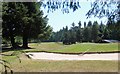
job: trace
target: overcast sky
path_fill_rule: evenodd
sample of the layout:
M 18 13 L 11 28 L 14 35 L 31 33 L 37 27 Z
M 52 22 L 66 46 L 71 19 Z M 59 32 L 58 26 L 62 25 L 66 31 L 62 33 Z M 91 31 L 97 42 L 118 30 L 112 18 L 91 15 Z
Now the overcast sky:
M 99 24 L 102 20 L 103 23 L 106 23 L 107 22 L 107 18 L 103 17 L 105 18 L 100 19 L 96 17 L 91 17 L 93 18 L 86 19 L 86 16 L 85 16 L 88 11 L 91 7 L 91 6 L 89 1 L 81 1 L 80 4 L 81 8 L 80 8 L 74 12 L 71 10 L 70 13 L 66 14 L 68 13 L 62 14 L 64 13 L 60 10 L 62 9 L 59 9 L 55 11 L 52 13 L 53 12 L 47 13 L 47 9 L 42 8 L 42 9 L 44 13 L 44 15 L 48 15 L 49 20 L 48 23 L 52 28 L 53 26 L 53 31 L 56 31 L 54 32 L 58 31 L 64 27 L 68 26 L 68 28 L 70 28 L 72 23 L 74 22 L 76 26 L 78 26 L 78 22 L 81 21 L 83 27 L 84 23 L 85 22 L 92 21 L 93 24 L 94 21 L 98 21 Z

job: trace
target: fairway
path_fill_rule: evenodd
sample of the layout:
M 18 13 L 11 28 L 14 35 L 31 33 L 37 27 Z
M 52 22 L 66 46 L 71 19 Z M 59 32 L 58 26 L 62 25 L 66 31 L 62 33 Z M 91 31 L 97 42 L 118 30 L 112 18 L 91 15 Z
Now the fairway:
M 43 51 L 52 52 L 67 53 L 79 53 L 87 51 L 88 52 L 106 52 L 115 51 L 119 51 L 118 48 L 118 43 L 79 43 L 71 45 L 63 45 L 62 43 L 58 43 L 51 42 L 47 43 L 39 43 L 41 44 L 33 43 L 29 44 L 30 47 L 34 49 L 24 50 L 27 52 L 38 52 Z

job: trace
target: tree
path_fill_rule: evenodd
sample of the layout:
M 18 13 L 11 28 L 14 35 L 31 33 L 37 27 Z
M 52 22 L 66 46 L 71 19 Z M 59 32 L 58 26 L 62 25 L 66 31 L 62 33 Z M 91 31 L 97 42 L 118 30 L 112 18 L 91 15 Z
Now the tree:
M 110 34 L 108 29 L 106 27 L 105 30 L 103 34 L 103 36 L 104 34 L 103 39 L 110 39 Z
M 103 1 L 105 0 L 102 0 L 98 1 L 100 0 L 96 0 L 92 3 L 91 1 L 91 6 L 92 6 L 91 8 L 86 15 L 89 19 L 93 14 L 96 18 L 96 16 L 100 18 L 104 17 L 108 17 L 106 18 L 113 20 L 112 22 L 116 20 L 117 21 L 119 21 L 120 11 L 120 2 L 115 0 L 111 1 L 113 0 L 107 0 Z M 111 35 L 109 30 L 108 30 L 106 26 L 105 25 L 103 29 L 103 25 L 100 25 L 100 27 L 97 25 L 91 26 L 91 25 L 90 21 L 86 27 L 86 22 L 84 22 L 83 35 L 85 41 L 91 41 L 91 37 L 90 33 L 91 35 L 90 31 L 91 33 L 91 29 L 93 34 L 95 34 L 95 38 L 96 37 L 95 39 L 92 35 L 92 39 L 94 39 L 93 41 L 97 42 L 99 40 L 106 38 L 105 32 L 106 33 L 109 35 L 106 35 L 111 37 L 109 38 L 117 38 L 112 36 L 116 36 L 120 35 L 118 33 L 120 32 L 118 28 L 119 28 L 119 22 L 116 22 L 113 24 L 118 23 L 114 26 L 118 26 L 113 28 L 113 26 L 112 28 L 115 30 L 111 32 L 116 35 Z M 48 12 L 51 11 L 55 11 L 57 9 L 63 9 L 63 13 L 69 13 L 69 8 L 73 6 L 70 4 L 72 4 L 76 5 L 77 3 L 78 2 L 76 2 L 72 0 L 69 2 L 65 0 L 63 2 L 51 0 L 49 0 L 45 2 L 44 1 L 43 6 L 48 8 Z M 79 34 L 78 28 L 77 31 L 74 27 L 74 30 L 76 30 L 76 37 L 78 32 Z M 70 28 L 69 33 L 70 31 L 70 35 L 72 34 L 72 30 Z M 94 32 L 96 29 L 96 33 L 97 34 L 93 33 L 93 30 Z M 116 7 L 117 5 L 117 9 L 114 9 L 114 7 Z M 93 28 L 97 28 L 94 30 L 93 29 Z M 117 30 L 114 29 L 115 28 L 117 28 Z M 73 9 L 75 8 L 70 8 Z M 108 38 L 110 37 L 106 37 Z M 79 4 L 79 1 L 78 3 Z M 87 35 L 89 36 L 86 36 Z
M 67 25 L 64 31 L 64 33 L 63 44 L 71 44 L 70 41 L 70 37 L 68 27 Z
M 98 35 L 100 39 L 100 41 L 102 41 L 104 34 L 106 26 L 102 23 L 102 20 L 99 27 L 99 35 Z
M 120 21 L 117 21 L 115 30 L 117 31 L 116 34 L 117 32 L 116 36 L 116 39 L 120 41 Z
M 83 38 L 81 26 L 81 21 L 79 21 L 78 25 L 79 25 L 77 30 L 76 33 L 76 38 L 77 42 L 82 42 L 82 36 Z
M 91 6 L 93 7 L 88 11 L 88 13 L 86 15 L 88 18 L 92 16 L 93 14 L 96 18 L 96 16 L 100 18 L 105 17 L 109 18 L 108 19 L 108 24 L 107 22 L 108 27 L 107 28 L 109 29 L 105 29 L 105 33 L 104 34 L 106 33 L 108 35 L 104 35 L 104 38 L 115 39 L 120 40 L 118 39 L 119 35 L 118 37 L 119 34 L 117 33 L 120 33 L 120 30 L 118 28 L 120 27 L 118 25 L 120 24 L 116 23 L 120 21 L 120 1 L 118 0 L 107 0 L 103 1 L 105 0 L 99 0 L 101 1 L 97 0 L 93 2 Z M 116 27 L 117 30 L 115 30 Z
M 88 42 L 92 41 L 90 39 L 90 33 L 91 35 L 90 28 L 89 27 L 85 27 L 83 31 L 83 41 Z
M 89 21 L 87 26 L 90 27 L 92 27 L 92 23 L 93 22 Z
M 46 34 L 50 34 L 51 30 L 52 31 L 50 27 L 51 26 L 47 26 L 47 22 L 48 20 L 47 16 L 43 17 L 43 12 L 40 10 L 39 9 L 41 5 L 41 3 L 31 2 L 27 2 L 23 4 L 28 8 L 28 13 L 27 11 L 28 17 L 27 15 L 28 19 L 27 22 L 24 23 L 23 28 L 23 48 L 28 48 L 28 38 L 33 37 L 35 38 L 38 37 L 39 34 L 44 34 L 45 37 Z
M 84 29 L 86 26 L 86 22 L 84 22 Z
M 7 2 L 9 3 L 5 3 L 3 6 L 3 37 L 7 37 L 7 39 L 10 38 L 11 40 L 12 45 L 15 49 L 16 46 L 15 41 L 15 36 L 22 36 L 23 38 L 23 48 L 28 48 L 28 38 L 37 38 L 39 34 L 43 34 L 42 33 L 47 34 L 51 34 L 47 32 L 51 32 L 50 27 L 51 26 L 47 26 L 47 22 L 48 20 L 47 16 L 43 17 L 43 12 L 40 10 L 39 9 L 41 5 L 40 3 L 34 2 L 26 2 L 22 3 L 18 2 Z M 45 32 L 46 30 L 46 33 Z
M 75 44 L 76 42 L 76 29 L 74 21 L 71 25 L 72 25 L 71 29 L 70 30 L 70 40 L 71 44 Z
M 97 21 L 94 21 L 92 28 L 92 39 L 94 42 L 98 42 L 100 40 L 98 40 L 99 28 Z
M 88 18 L 92 16 L 93 15 L 98 17 L 101 18 L 106 16 L 107 18 L 116 19 L 118 16 L 118 12 L 120 11 L 118 11 L 120 3 L 119 0 L 96 0 L 93 2 L 91 2 L 91 8 L 86 15 Z M 118 9 L 115 9 L 116 6 L 118 6 Z
M 106 27 L 108 31 L 109 35 L 109 39 L 112 39 L 119 40 L 118 36 L 119 37 L 120 30 L 119 21 L 116 22 L 111 19 L 109 19 L 106 25 Z
M 2 37 L 8 39 L 12 40 L 11 41 L 12 47 L 14 48 L 18 47 L 17 46 L 15 42 L 15 37 L 16 35 L 20 35 L 21 28 L 22 22 L 21 18 L 22 20 L 22 16 L 26 16 L 25 15 L 27 11 L 27 10 L 23 5 L 22 3 L 18 3 L 12 2 L 8 3 L 10 2 L 6 3 L 8 2 L 4 3 L 3 4 L 3 10 L 2 14 L 3 12 L 2 19 L 3 19 L 2 26 L 2 30 L 3 28 L 2 33 Z
M 82 26 L 81 21 L 79 21 L 78 26 L 79 24 L 79 28 L 81 28 L 81 24 Z
M 119 10 L 120 4 L 119 0 L 96 0 L 92 2 L 91 0 L 91 8 L 86 14 L 87 18 L 91 17 L 93 15 L 98 17 L 101 18 L 105 16 L 109 18 L 111 18 L 120 19 L 119 16 L 119 14 L 116 14 L 120 12 Z M 43 4 L 42 7 L 43 5 L 43 7 L 48 9 L 48 13 L 51 12 L 52 12 L 58 9 L 62 9 L 62 12 L 65 13 L 69 13 L 69 10 L 72 9 L 73 11 L 73 12 L 77 10 L 79 8 L 81 8 L 80 4 L 80 0 L 75 1 L 77 0 L 69 0 L 71 1 L 65 0 L 60 1 L 62 0 L 49 0 L 45 1 L 47 0 L 42 0 Z M 118 8 L 119 9 L 115 9 L 116 5 Z M 86 0 L 88 1 L 90 0 Z
M 79 1 L 77 1 L 71 0 L 70 2 L 65 0 L 61 1 L 62 0 L 49 0 L 45 1 L 47 0 L 42 0 L 43 6 L 43 7 L 48 9 L 47 13 L 48 11 L 48 13 L 51 12 L 52 12 L 58 9 L 62 9 L 62 12 L 65 13 L 69 13 L 69 10 L 72 9 L 73 11 L 73 12 L 77 10 L 79 7 L 80 9 L 80 6 Z
M 105 26 L 102 22 L 102 20 L 99 27 L 100 34 L 101 33 L 103 33 L 105 28 Z
M 119 34 L 118 33 L 120 33 L 120 30 L 118 28 L 119 26 L 115 26 L 119 24 L 114 24 L 120 21 L 120 1 L 119 0 L 105 0 L 105 1 L 104 0 L 103 1 L 102 0 L 100 1 L 99 0 L 96 0 L 95 2 L 92 3 L 92 8 L 90 9 L 86 15 L 89 18 L 90 17 L 93 15 L 96 17 L 96 16 L 99 17 L 99 18 L 106 17 L 108 18 L 108 23 L 107 23 L 108 27 L 107 28 L 108 28 L 108 30 L 106 28 L 105 33 L 107 33 L 107 35 L 106 34 L 104 38 L 109 38 L 109 39 L 118 39 L 117 37 L 118 37 Z M 115 30 L 115 27 L 117 30 Z M 111 34 L 108 34 L 108 33 L 111 33 Z M 111 35 L 112 33 L 113 35 Z M 108 36 L 108 35 L 110 35 Z
M 49 39 L 52 33 L 52 27 L 48 25 L 49 26 L 46 26 L 43 33 L 41 35 L 40 33 L 38 37 L 41 41 L 45 41 L 43 40 L 47 41 L 47 39 Z
M 92 26 L 92 22 L 90 20 L 87 25 L 88 31 L 88 41 L 91 42 L 92 38 L 91 40 L 92 34 L 91 36 Z
M 2 12 L 0 12 L 0 33 L 0 37 L 2 40 Z M 0 11 L 2 10 L 2 5 L 3 3 L 1 1 L 0 6 Z M 0 43 L 1 42 L 3 41 L 0 41 Z

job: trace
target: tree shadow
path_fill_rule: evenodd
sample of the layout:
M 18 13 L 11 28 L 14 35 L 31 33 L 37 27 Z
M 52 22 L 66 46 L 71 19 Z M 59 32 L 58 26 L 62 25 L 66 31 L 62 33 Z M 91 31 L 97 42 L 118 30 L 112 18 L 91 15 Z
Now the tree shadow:
M 5 52 L 12 51 L 24 50 L 31 49 L 36 49 L 34 48 L 29 47 L 27 48 L 19 47 L 15 48 L 9 47 L 2 47 L 2 48 L 1 52 Z

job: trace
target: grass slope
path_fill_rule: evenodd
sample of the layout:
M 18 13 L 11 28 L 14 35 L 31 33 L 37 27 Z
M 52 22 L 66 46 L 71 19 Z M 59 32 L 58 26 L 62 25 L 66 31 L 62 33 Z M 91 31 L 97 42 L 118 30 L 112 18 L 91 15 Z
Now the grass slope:
M 31 52 L 36 52 L 43 51 L 54 52 L 69 53 L 78 53 L 87 51 L 88 52 L 105 52 L 114 51 L 118 51 L 118 44 L 116 43 L 100 43 L 102 44 L 94 43 L 79 43 L 71 45 L 64 45 L 61 43 L 44 43 L 38 44 L 32 43 L 28 45 L 31 47 L 36 49 L 32 49 L 26 50 L 24 51 Z

